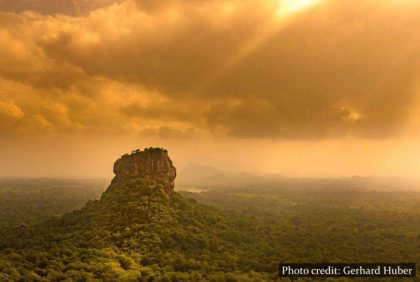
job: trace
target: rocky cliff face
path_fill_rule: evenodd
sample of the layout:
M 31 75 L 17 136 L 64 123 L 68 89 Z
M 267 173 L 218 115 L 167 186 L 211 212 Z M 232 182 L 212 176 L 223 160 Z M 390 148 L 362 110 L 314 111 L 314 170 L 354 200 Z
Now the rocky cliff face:
M 115 174 L 112 184 L 125 181 L 134 178 L 140 178 L 149 180 L 151 179 L 156 181 L 164 186 L 167 192 L 172 192 L 174 189 L 174 182 L 176 175 L 176 170 L 172 163 L 167 151 L 161 148 L 147 148 L 143 151 L 137 150 L 129 154 L 124 155 L 114 163 L 114 167 L 113 170 Z

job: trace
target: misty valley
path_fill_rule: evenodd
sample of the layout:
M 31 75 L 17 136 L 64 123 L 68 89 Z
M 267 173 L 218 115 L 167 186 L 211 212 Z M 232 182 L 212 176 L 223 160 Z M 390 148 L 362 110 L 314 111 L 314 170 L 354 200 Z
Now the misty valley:
M 114 180 L 104 194 L 108 180 L 31 179 L 1 179 L 0 187 L 0 281 L 290 281 L 289 278 L 278 278 L 277 268 L 280 262 L 420 262 L 420 193 L 416 185 L 387 179 L 359 178 L 323 179 L 285 178 L 265 178 L 249 176 L 244 182 L 235 177 L 216 175 L 203 177 L 197 183 L 189 183 L 182 176 L 174 191 L 154 179 L 123 177 L 121 172 L 119 181 Z M 361 278 L 328 278 L 327 281 L 367 281 Z M 389 278 L 370 278 L 369 281 L 400 281 L 405 279 Z M 315 278 L 301 278 L 296 281 L 311 281 Z

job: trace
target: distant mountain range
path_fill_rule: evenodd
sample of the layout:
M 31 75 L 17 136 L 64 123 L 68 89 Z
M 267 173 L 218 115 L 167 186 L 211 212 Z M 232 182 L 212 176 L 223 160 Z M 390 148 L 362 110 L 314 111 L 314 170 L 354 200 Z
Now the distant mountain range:
M 193 187 L 201 189 L 206 187 L 214 189 L 218 187 L 252 185 L 266 185 L 282 187 L 293 187 L 308 184 L 312 187 L 324 187 L 333 189 L 368 190 L 399 190 L 416 191 L 420 190 L 420 182 L 415 179 L 387 176 L 388 177 L 372 176 L 359 176 L 357 175 L 349 177 L 326 177 L 322 178 L 306 177 L 289 177 L 279 174 L 257 174 L 246 172 L 225 171 L 214 167 L 197 163 L 190 163 L 179 171 L 176 180 L 177 190 L 189 189 Z
M 178 172 L 176 183 L 181 189 L 187 186 L 193 186 L 198 185 L 202 186 L 211 185 L 222 185 L 220 186 L 229 185 L 259 183 L 269 181 L 274 181 L 285 178 L 279 174 L 261 174 L 237 171 L 226 171 L 214 167 L 197 163 L 190 163 Z

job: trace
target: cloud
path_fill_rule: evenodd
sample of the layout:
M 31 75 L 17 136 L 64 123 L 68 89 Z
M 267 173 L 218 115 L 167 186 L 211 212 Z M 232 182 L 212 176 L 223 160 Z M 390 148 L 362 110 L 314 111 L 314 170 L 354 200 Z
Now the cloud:
M 89 1 L 3 1 L 0 10 L 23 13 L 0 13 L 0 101 L 10 110 L 13 105 L 22 111 L 23 116 L 3 118 L 0 123 L 10 134 L 34 132 L 128 133 L 193 138 L 198 131 L 238 138 L 318 139 L 351 135 L 366 138 L 385 138 L 397 135 L 406 127 L 413 111 L 413 101 L 418 95 L 415 85 L 419 78 L 418 47 L 420 36 L 419 7 L 409 1 L 375 1 L 363 2 L 352 0 L 322 1 L 304 11 L 288 10 L 279 14 L 279 1 L 245 1 L 233 0 L 193 1 Z
M 199 134 L 196 129 L 192 128 L 191 127 L 182 129 L 168 127 L 166 126 L 162 126 L 164 127 L 154 128 L 148 128 L 141 130 L 140 135 L 140 136 L 147 137 L 156 137 L 161 138 L 166 140 L 171 139 L 188 139 L 195 138 L 199 136 Z
M 225 3 L 221 1 L 170 1 L 172 5 L 152 4 L 146 1 L 139 4 L 129 1 L 120 5 L 92 13 L 85 21 L 77 21 L 67 28 L 58 22 L 49 32 L 47 26 L 39 30 L 47 34 L 41 44 L 46 53 L 57 60 L 66 60 L 81 68 L 91 75 L 103 75 L 159 91 L 172 96 L 195 96 L 199 88 L 227 61 L 238 52 L 238 48 L 245 44 L 259 32 L 260 26 L 267 24 L 268 5 L 261 4 L 258 10 L 251 5 L 239 4 L 236 14 L 226 15 L 223 11 Z
M 24 114 L 20 108 L 13 103 L 15 102 L 9 101 L 0 101 L 0 112 L 4 115 L 8 116 L 14 119 L 19 119 L 23 117 L 24 115 Z
M 122 0 L 2 0 L 0 3 L 0 11 L 20 13 L 28 11 L 32 11 L 47 15 L 61 14 L 73 16 L 78 16 L 85 15 L 92 11 L 102 8 L 106 7 L 113 4 L 122 2 Z
M 416 94 L 415 83 L 419 76 L 418 53 L 415 46 L 419 39 L 418 33 L 411 31 L 420 29 L 417 13 L 405 7 L 375 4 L 377 5 L 356 4 L 352 1 L 339 1 L 342 3 L 329 5 L 297 19 L 281 32 L 275 34 L 257 50 L 245 58 L 207 90 L 207 96 L 216 93 L 221 97 L 239 97 L 240 103 L 221 108 L 220 104 L 211 109 L 207 115 L 209 125 L 214 126 L 224 126 L 231 136 L 246 137 L 322 138 L 349 134 L 371 138 L 392 136 L 404 128 Z

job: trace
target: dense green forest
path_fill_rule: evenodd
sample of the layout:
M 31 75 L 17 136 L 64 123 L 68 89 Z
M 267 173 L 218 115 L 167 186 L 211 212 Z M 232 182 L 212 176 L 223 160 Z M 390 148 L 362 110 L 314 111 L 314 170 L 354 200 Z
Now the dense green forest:
M 44 178 L 27 179 L 11 178 L 4 178 L 0 180 L 0 232 L 9 228 L 14 228 L 18 226 L 28 226 L 45 221 L 54 216 L 58 216 L 82 207 L 90 200 L 99 198 L 101 194 L 106 186 L 107 180 L 103 179 L 86 180 L 66 179 Z
M 49 182 L 37 185 L 21 183 L 4 185 L 0 190 L 0 216 L 2 220 L 0 236 L 0 281 L 276 281 L 278 262 L 420 262 L 420 193 L 412 191 L 380 191 L 376 189 L 353 189 L 339 181 L 324 185 L 314 185 L 299 182 L 287 185 L 251 184 L 228 187 L 206 187 L 207 191 L 201 193 L 179 192 L 167 193 L 160 184 L 140 179 L 134 179 L 113 185 L 99 198 L 105 187 L 92 183 L 56 184 Z M 379 281 L 404 281 L 404 279 L 375 279 Z M 346 281 L 351 279 L 331 279 L 327 281 Z M 352 279 L 351 281 L 366 281 L 366 279 Z

